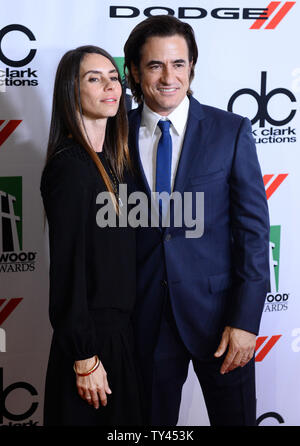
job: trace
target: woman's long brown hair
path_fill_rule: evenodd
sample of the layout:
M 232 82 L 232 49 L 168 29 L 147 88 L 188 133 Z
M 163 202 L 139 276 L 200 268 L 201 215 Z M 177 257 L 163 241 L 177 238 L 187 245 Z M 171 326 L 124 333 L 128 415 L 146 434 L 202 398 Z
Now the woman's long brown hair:
M 62 58 L 57 69 L 54 87 L 51 119 L 48 143 L 46 164 L 69 135 L 81 146 L 85 149 L 94 162 L 108 190 L 111 194 L 115 207 L 118 213 L 118 205 L 110 178 L 97 155 L 89 143 L 82 130 L 82 122 L 83 122 L 80 97 L 80 87 L 79 72 L 81 62 L 86 54 L 99 54 L 109 59 L 116 69 L 118 74 L 119 82 L 122 83 L 119 71 L 116 62 L 104 49 L 90 45 L 88 46 L 82 46 L 67 52 Z M 120 104 L 117 114 L 113 117 L 108 117 L 103 148 L 113 170 L 119 181 L 123 179 L 124 167 L 131 166 L 127 142 L 128 136 L 128 123 L 123 90 L 120 100 Z

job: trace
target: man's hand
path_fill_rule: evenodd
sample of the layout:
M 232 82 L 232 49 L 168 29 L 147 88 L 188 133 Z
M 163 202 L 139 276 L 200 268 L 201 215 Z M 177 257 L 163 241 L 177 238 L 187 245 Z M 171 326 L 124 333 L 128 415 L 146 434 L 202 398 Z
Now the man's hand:
M 219 357 L 223 355 L 228 347 L 228 351 L 220 370 L 220 373 L 223 374 L 227 373 L 240 366 L 243 367 L 250 361 L 254 354 L 256 341 L 256 335 L 247 331 L 227 326 L 223 331 L 222 338 L 219 345 L 217 350 L 214 355 L 215 357 Z

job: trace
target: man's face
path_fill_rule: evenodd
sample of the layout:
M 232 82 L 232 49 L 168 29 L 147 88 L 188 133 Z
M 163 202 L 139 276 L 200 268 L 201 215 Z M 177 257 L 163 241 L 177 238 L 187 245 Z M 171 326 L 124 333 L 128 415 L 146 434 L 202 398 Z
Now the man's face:
M 155 112 L 163 116 L 169 114 L 179 105 L 186 95 L 189 88 L 189 81 L 192 63 L 189 63 L 188 52 L 188 48 L 185 38 L 179 35 L 167 37 L 152 37 L 148 39 L 142 48 L 141 60 L 139 67 L 132 66 L 132 73 L 136 82 L 140 84 L 146 104 Z

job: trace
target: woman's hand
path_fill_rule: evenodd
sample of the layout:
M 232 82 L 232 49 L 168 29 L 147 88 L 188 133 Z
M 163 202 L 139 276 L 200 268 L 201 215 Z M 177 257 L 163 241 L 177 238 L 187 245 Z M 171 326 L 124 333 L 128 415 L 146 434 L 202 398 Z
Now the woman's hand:
M 78 374 L 76 375 L 76 383 L 79 395 L 82 399 L 86 400 L 89 404 L 94 406 L 95 410 L 99 408 L 99 398 L 102 405 L 105 406 L 107 405 L 107 395 L 112 393 L 109 387 L 107 379 L 107 375 L 105 370 L 101 362 L 96 370 L 87 376 L 79 376 L 79 374 L 83 374 L 92 369 L 95 364 L 96 359 L 95 357 L 75 362 L 76 371 Z

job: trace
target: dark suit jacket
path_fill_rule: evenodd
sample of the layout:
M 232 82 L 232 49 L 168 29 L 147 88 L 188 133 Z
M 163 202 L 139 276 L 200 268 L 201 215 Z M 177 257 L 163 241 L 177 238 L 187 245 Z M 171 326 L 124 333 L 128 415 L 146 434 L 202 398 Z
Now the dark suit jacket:
M 139 228 L 137 236 L 137 260 L 138 276 L 135 318 L 136 337 L 140 356 L 147 355 L 153 350 L 157 338 L 165 292 L 167 287 L 178 330 L 185 345 L 196 358 L 206 358 L 212 355 L 217 347 L 223 330 L 226 325 L 258 333 L 265 296 L 269 289 L 269 222 L 267 200 L 249 119 L 201 104 L 191 96 L 187 127 L 173 191 L 186 192 L 204 192 L 204 234 L 199 238 L 187 238 L 185 232 L 187 228 L 171 226 L 167 228 Z M 137 186 L 139 190 L 150 193 L 139 156 L 138 139 L 142 107 L 129 111 L 129 145 L 133 161 L 137 171 Z

